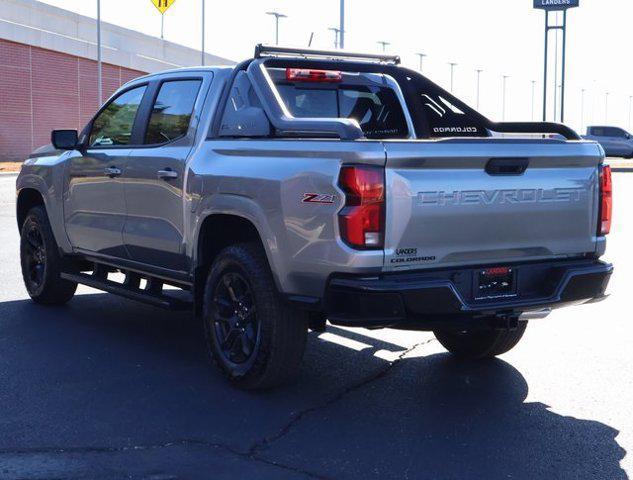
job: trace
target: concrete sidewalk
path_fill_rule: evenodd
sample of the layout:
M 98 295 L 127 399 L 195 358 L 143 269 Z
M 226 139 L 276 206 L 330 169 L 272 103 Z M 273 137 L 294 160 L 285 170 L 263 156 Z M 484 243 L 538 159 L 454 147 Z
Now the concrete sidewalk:
M 608 157 L 604 162 L 611 166 L 614 172 L 633 172 L 633 159 L 628 159 Z

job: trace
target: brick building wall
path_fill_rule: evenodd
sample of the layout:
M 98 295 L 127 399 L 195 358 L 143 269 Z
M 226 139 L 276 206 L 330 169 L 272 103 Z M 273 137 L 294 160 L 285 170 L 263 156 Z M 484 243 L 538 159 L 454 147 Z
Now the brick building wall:
M 50 142 L 50 130 L 65 128 L 81 130 L 98 108 L 97 79 L 97 65 L 96 61 L 54 51 L 0 39 L 0 161 L 23 160 L 35 149 Z M 144 72 L 103 63 L 102 68 L 104 101 L 121 85 L 132 79 L 144 74 Z

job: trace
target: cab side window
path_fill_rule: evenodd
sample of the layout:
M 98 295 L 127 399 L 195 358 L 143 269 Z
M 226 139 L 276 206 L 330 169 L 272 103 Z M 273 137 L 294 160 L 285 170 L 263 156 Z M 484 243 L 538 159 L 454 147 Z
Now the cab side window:
M 93 122 L 92 129 L 90 134 L 89 143 L 90 147 L 103 147 L 112 146 L 129 145 L 131 141 L 132 132 L 137 113 L 147 86 L 141 86 L 127 91 L 123 93 L 110 102 L 106 108 L 100 112 Z
M 198 79 L 188 80 L 166 81 L 162 83 L 152 109 L 145 138 L 145 144 L 160 144 L 172 141 L 185 135 L 188 130 L 196 99 L 202 82 Z

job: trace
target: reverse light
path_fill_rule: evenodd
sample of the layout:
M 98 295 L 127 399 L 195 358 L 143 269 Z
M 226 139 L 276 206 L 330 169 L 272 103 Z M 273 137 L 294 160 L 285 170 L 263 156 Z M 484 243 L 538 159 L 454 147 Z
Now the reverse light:
M 300 82 L 322 82 L 337 83 L 342 81 L 342 72 L 338 71 L 322 70 L 308 69 L 286 68 L 286 79 L 289 81 Z
M 384 239 L 385 214 L 384 209 L 384 171 L 383 167 L 365 166 L 346 166 L 341 169 L 339 180 L 339 185 L 345 193 L 345 205 L 339 214 L 339 222 L 342 239 L 353 248 L 370 249 L 379 249 L 383 247 Z
M 612 174 L 610 166 L 605 165 L 601 167 L 600 174 L 600 204 L 599 235 L 606 235 L 610 233 L 612 218 L 612 211 L 613 207 L 612 202 Z

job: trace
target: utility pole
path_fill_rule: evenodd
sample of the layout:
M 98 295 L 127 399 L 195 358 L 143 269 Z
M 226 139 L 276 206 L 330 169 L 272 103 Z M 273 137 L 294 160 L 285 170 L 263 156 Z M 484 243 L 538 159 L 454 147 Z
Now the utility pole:
M 502 76 L 503 80 L 503 84 L 502 103 L 502 120 L 505 121 L 506 117 L 506 90 L 507 80 L 509 77 L 508 75 L 504 75 Z
M 605 125 L 608 124 L 608 101 L 610 93 L 611 92 L 605 92 Z
M 103 102 L 102 73 L 102 66 L 101 43 L 101 4 L 100 0 L 97 0 L 97 59 L 98 93 L 98 102 L 100 108 Z
M 161 14 L 161 39 L 164 39 L 164 14 Z
M 282 18 L 287 18 L 287 15 L 274 11 L 270 11 L 272 12 L 266 12 L 267 15 L 270 15 L 275 17 L 275 40 L 277 46 L 279 43 L 279 19 Z
M 449 62 L 450 70 L 450 92 L 453 93 L 454 87 L 454 69 L 458 64 L 454 62 Z
M 339 25 L 340 35 L 339 44 L 341 49 L 345 49 L 345 0 L 340 0 L 340 27 Z
M 332 27 L 327 30 L 333 31 L 335 35 L 334 38 L 334 48 L 337 49 L 338 49 L 339 41 L 339 37 L 340 29 L 335 27 Z
M 479 110 L 480 104 L 480 78 L 481 74 L 483 71 L 483 69 L 476 69 L 477 77 L 477 81 L 476 100 L 476 106 L 477 110 Z
M 531 94 L 531 120 L 534 121 L 535 107 L 535 88 L 536 82 L 537 81 L 533 80 L 531 81 L 532 87 Z
M 202 6 L 202 28 L 201 49 L 201 65 L 205 66 L 205 0 L 201 0 L 202 2 L 201 6 Z
M 386 47 L 390 45 L 390 42 L 384 41 L 378 41 L 376 42 L 380 45 L 382 45 L 382 51 L 384 52 L 386 51 Z
M 628 129 L 630 132 L 631 128 L 633 104 L 633 96 L 629 96 L 629 112 L 628 122 L 629 124 Z
M 416 54 L 419 58 L 419 71 L 422 72 L 423 70 L 423 61 L 424 59 L 427 55 L 424 53 L 416 53 Z

